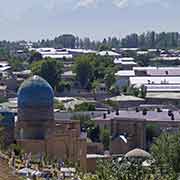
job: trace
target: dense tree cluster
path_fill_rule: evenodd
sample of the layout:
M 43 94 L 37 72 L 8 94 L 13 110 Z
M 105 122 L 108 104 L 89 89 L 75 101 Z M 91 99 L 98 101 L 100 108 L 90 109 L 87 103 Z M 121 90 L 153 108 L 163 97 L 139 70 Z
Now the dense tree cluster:
M 45 47 L 68 48 L 76 48 L 93 49 L 100 50 L 107 49 L 124 47 L 125 48 L 145 48 L 143 49 L 152 48 L 160 48 L 165 49 L 176 48 L 180 47 L 180 34 L 177 32 L 165 32 L 157 33 L 153 31 L 150 31 L 145 33 L 139 34 L 133 33 L 121 39 L 116 37 L 111 37 L 105 38 L 101 41 L 94 41 L 87 37 L 83 39 L 70 34 L 64 35 L 57 37 L 53 40 L 46 40 L 38 41 L 38 43 L 35 43 L 36 46 Z
M 114 74 L 116 71 L 116 69 L 112 58 L 106 56 L 104 57 L 99 56 L 95 55 L 84 55 L 76 58 L 74 68 L 74 72 L 75 70 L 77 80 L 80 82 L 82 88 L 87 88 L 96 90 L 100 83 L 105 83 L 106 86 L 109 91 L 111 87 L 115 82 L 115 79 Z
M 177 133 L 163 133 L 155 142 L 152 146 L 151 149 L 152 154 L 156 161 L 156 162 L 161 168 L 162 170 L 165 166 L 167 169 L 172 169 L 174 173 L 178 175 L 180 172 L 180 162 L 179 164 L 180 158 L 180 145 L 179 141 L 180 137 L 180 133 L 179 132 Z
M 139 48 L 143 49 L 152 48 L 159 48 L 164 49 L 179 48 L 180 46 L 180 33 L 176 32 L 165 32 L 157 33 L 153 31 L 150 31 L 145 33 L 139 34 L 133 33 L 128 35 L 123 38 L 115 37 L 111 37 L 105 38 L 101 41 L 96 41 L 91 39 L 87 37 L 85 38 L 81 38 L 76 36 L 72 34 L 64 34 L 54 38 L 55 39 L 49 40 L 51 39 L 45 39 L 39 40 L 35 42 L 31 42 L 30 43 L 34 48 L 43 47 L 65 48 L 77 48 L 90 49 L 101 50 L 115 48 Z M 10 41 L 2 40 L 4 41 L 0 41 L 0 57 L 7 57 L 8 55 L 16 53 L 17 50 L 26 50 L 28 46 L 26 45 L 30 42 L 25 41 L 26 40 L 20 41 Z
M 48 81 L 53 88 L 57 88 L 56 87 L 61 78 L 62 71 L 62 67 L 63 67 L 61 62 L 60 61 L 49 58 L 42 60 L 32 63 L 31 66 L 32 73 L 35 75 L 38 75 L 42 77 Z

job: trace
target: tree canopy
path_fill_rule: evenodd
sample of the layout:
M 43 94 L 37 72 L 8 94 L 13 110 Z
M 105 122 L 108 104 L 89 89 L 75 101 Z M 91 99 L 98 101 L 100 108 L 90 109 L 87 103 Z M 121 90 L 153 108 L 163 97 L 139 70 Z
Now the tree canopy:
M 107 56 L 103 57 L 96 55 L 84 55 L 76 58 L 75 62 L 74 71 L 75 71 L 77 80 L 79 80 L 80 83 L 83 88 L 87 88 L 88 86 L 94 89 L 95 87 L 93 86 L 98 84 L 98 86 L 101 82 L 105 82 L 107 89 L 111 89 L 109 88 L 115 83 L 115 79 L 114 74 L 116 71 L 116 69 L 112 58 Z
M 63 67 L 61 62 L 60 61 L 49 58 L 47 59 L 42 60 L 32 63 L 31 68 L 32 72 L 34 75 L 38 75 L 42 77 L 49 82 L 52 87 L 55 88 L 60 80 L 61 78 L 62 71 L 62 67 Z
M 92 80 L 94 72 L 94 69 L 89 59 L 89 56 L 79 56 L 81 57 L 77 57 L 75 64 L 75 70 L 77 81 L 78 79 L 80 83 L 83 88 L 86 88 Z
M 155 159 L 157 164 L 158 164 L 162 167 L 167 167 L 167 169 L 172 169 L 176 174 L 179 173 L 180 173 L 180 140 L 179 142 L 180 136 L 180 132 L 176 133 L 165 133 L 161 134 L 161 135 L 152 146 L 151 149 L 151 153 Z

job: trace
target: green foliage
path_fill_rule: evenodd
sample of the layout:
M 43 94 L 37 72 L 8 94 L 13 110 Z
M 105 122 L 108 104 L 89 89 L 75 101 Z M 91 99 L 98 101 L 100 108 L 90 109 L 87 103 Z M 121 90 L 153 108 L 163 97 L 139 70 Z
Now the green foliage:
M 129 95 L 138 97 L 143 98 L 145 98 L 147 94 L 147 90 L 145 86 L 143 85 L 139 88 L 135 87 L 135 85 L 131 85 L 129 86 L 124 86 L 122 90 L 125 95 Z
M 115 101 L 108 100 L 104 102 L 106 104 L 114 109 L 118 109 L 119 107 L 119 103 Z
M 95 121 L 93 120 L 91 120 L 90 116 L 81 114 L 77 115 L 75 115 L 71 118 L 74 120 L 79 120 L 80 122 L 81 130 L 85 132 L 87 132 L 87 136 L 94 142 L 99 142 L 100 140 L 100 130 L 99 126 L 97 126 L 95 125 Z
M 100 86 L 100 81 L 98 80 L 94 80 L 92 84 L 92 88 L 94 93 L 94 95 L 99 88 Z
M 38 45 L 36 42 L 35 46 L 40 47 L 47 47 L 62 48 L 75 48 L 75 43 L 76 39 L 74 35 L 70 34 L 62 34 L 64 35 L 59 35 L 61 36 L 56 37 L 52 40 L 47 39 L 47 40 L 42 39 L 42 40 L 38 42 Z
M 105 150 L 109 150 L 110 140 L 110 133 L 109 129 L 105 128 L 103 129 L 101 129 L 101 140 L 104 146 Z
M 113 60 L 115 60 L 111 57 L 105 56 L 100 56 L 96 55 L 95 57 L 95 55 L 91 57 L 94 57 L 91 60 L 92 65 L 93 63 L 94 71 L 94 79 L 97 80 L 104 80 L 106 74 L 108 74 L 115 73 L 116 71 L 115 64 L 114 66 Z
M 4 59 L 5 57 L 5 59 L 9 57 L 9 53 L 7 49 L 4 47 L 2 48 L 0 48 L 0 58 Z
M 74 120 L 79 120 L 80 121 L 81 129 L 82 130 L 86 131 L 86 132 L 94 127 L 95 127 L 95 121 L 91 120 L 90 116 L 81 114 L 77 114 L 79 115 L 75 115 L 71 118 Z
M 135 61 L 141 66 L 149 66 L 150 64 L 150 60 L 152 57 L 148 55 L 139 55 L 135 57 Z
M 148 141 L 152 142 L 154 137 L 158 137 L 160 134 L 160 127 L 156 124 L 150 123 L 152 124 L 147 124 L 146 127 L 146 137 Z
M 113 71 L 109 71 L 109 73 L 108 71 L 104 78 L 105 83 L 108 90 L 110 90 L 110 89 L 115 82 L 115 76 Z
M 29 62 L 30 60 L 31 64 L 33 62 L 38 61 L 43 59 L 41 54 L 39 52 L 35 51 L 31 51 L 30 54 L 31 54 Z
M 120 95 L 120 90 L 118 86 L 114 85 L 112 85 L 109 91 L 110 91 L 111 94 L 116 96 Z
M 100 127 L 99 126 L 95 126 L 93 127 L 89 130 L 88 131 L 88 137 L 94 142 L 100 142 Z
M 172 169 L 175 174 L 180 173 L 180 144 L 179 140 L 180 138 L 180 133 L 164 133 L 158 138 L 157 138 L 156 142 L 152 145 L 151 149 L 151 153 L 156 161 L 156 162 L 161 168 L 166 167 L 167 171 L 168 169 Z
M 136 48 L 136 47 L 145 49 L 150 48 L 164 49 L 180 47 L 178 46 L 180 45 L 178 40 L 179 36 L 179 33 L 177 32 L 166 32 L 168 33 L 163 32 L 159 33 L 155 33 L 154 31 L 150 31 L 152 32 L 143 33 L 139 35 L 134 33 L 126 36 L 126 37 L 121 40 L 121 43 L 122 47 L 131 48 Z
M 98 179 L 97 175 L 90 174 L 87 174 L 83 175 L 84 176 L 80 179 L 83 180 L 99 180 L 99 177 Z
M 138 88 L 133 85 L 129 86 L 128 86 L 126 90 L 125 95 L 130 95 L 138 97 L 139 93 L 139 88 Z M 124 90 L 125 90 L 125 89 L 124 88 Z
M 102 51 L 107 50 L 105 51 L 110 50 L 111 50 L 111 47 L 106 43 L 102 43 L 104 44 L 99 45 L 98 50 L 100 51 Z
M 59 102 L 58 100 L 54 100 L 54 108 L 57 109 L 61 110 L 65 110 L 65 107 L 63 102 Z
M 161 170 L 157 165 L 153 164 L 150 166 L 142 166 L 142 164 L 134 162 L 133 163 L 129 163 L 126 159 L 123 160 L 119 162 L 115 160 L 102 160 L 98 161 L 98 164 L 96 172 L 97 178 L 99 180 L 110 180 L 108 179 L 115 180 L 176 180 L 177 178 L 176 174 L 173 173 L 170 167 L 169 171 L 163 172 Z
M 114 66 L 113 59 L 110 57 L 103 57 L 95 55 L 85 55 L 76 58 L 76 62 L 74 68 L 74 72 L 75 70 L 77 81 L 78 79 L 80 83 L 83 88 L 87 88 L 88 86 L 95 90 L 99 86 L 100 82 L 105 82 L 108 90 L 109 89 L 110 89 L 112 85 L 113 85 L 115 81 L 115 77 L 114 74 L 116 71 L 115 64 Z
M 4 97 L 0 97 L 0 103 L 8 102 L 8 99 Z
M 61 78 L 62 69 L 62 65 L 60 61 L 49 58 L 36 62 L 34 62 L 31 66 L 32 73 L 35 75 L 38 75 L 42 77 L 48 81 L 53 88 L 55 88 L 60 80 Z
M 83 88 L 87 88 L 88 86 L 92 81 L 93 77 L 94 69 L 91 63 L 91 56 L 87 56 L 83 55 L 85 56 L 80 56 L 76 58 L 75 67 L 74 67 L 76 75 L 77 81 L 78 79 L 80 83 Z
M 147 88 L 143 85 L 142 85 L 139 90 L 139 97 L 141 98 L 145 98 L 147 94 Z
M 66 81 L 61 80 L 58 84 L 56 88 L 56 90 L 60 92 L 64 92 L 65 90 L 70 91 L 71 89 L 71 83 Z
M 13 71 L 21 71 L 26 69 L 28 65 L 28 63 L 22 60 L 15 57 L 11 57 L 9 61 L 9 65 L 10 64 Z
M 83 102 L 83 103 L 75 105 L 75 107 L 74 111 L 76 112 L 80 112 L 83 111 L 81 112 L 86 111 L 95 111 L 96 109 L 94 104 L 86 102 Z
M 14 151 L 15 155 L 18 156 L 22 155 L 23 151 L 22 147 L 18 144 L 12 144 L 10 147 L 10 149 Z

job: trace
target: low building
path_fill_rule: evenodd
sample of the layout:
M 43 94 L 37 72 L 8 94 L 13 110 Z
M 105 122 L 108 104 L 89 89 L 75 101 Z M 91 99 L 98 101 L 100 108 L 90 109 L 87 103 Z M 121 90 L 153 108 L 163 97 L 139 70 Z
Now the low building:
M 116 79 L 116 85 L 120 88 L 122 88 L 129 85 L 129 79 L 130 77 L 134 77 L 135 76 L 135 72 L 132 70 L 120 70 L 122 71 L 118 71 L 115 75 Z
M 120 54 L 113 51 L 101 51 L 97 53 L 97 55 L 104 56 L 116 57 L 120 57 L 121 55 Z
M 137 64 L 134 60 L 134 58 L 130 57 L 120 57 L 122 58 L 117 58 L 114 60 L 114 64 L 120 68 L 124 70 L 132 70 L 133 68 L 133 67 L 137 66 Z
M 147 148 L 146 129 L 147 125 L 151 124 L 155 124 L 159 127 L 160 131 L 176 132 L 180 130 L 180 115 L 178 111 L 174 111 L 171 115 L 167 109 L 162 109 L 161 112 L 153 111 L 132 111 L 134 110 L 126 111 L 119 111 L 108 114 L 98 117 L 94 118 L 94 121 L 95 119 L 97 126 L 98 124 L 100 128 L 107 128 L 110 130 L 112 139 L 111 138 L 110 152 L 113 154 L 123 154 L 135 148 L 140 148 L 145 149 Z
M 118 108 L 127 108 L 139 106 L 140 104 L 144 103 L 145 100 L 141 98 L 133 96 L 127 96 L 121 95 L 123 96 L 116 96 L 109 98 L 108 98 L 104 100 L 109 101 L 116 102 L 118 106 Z
M 147 92 L 179 92 L 180 90 L 180 68 L 178 67 L 158 67 L 160 68 L 154 67 L 133 67 L 133 70 L 125 71 L 126 70 L 122 70 L 118 71 L 115 75 L 116 77 L 116 83 L 118 87 L 122 88 L 125 86 L 134 85 L 137 87 L 139 87 L 143 85 L 146 87 Z

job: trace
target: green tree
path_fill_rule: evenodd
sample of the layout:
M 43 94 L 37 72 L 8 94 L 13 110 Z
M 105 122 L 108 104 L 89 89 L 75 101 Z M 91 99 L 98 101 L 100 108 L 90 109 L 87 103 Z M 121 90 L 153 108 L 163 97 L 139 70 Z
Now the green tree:
M 146 97 L 147 93 L 147 89 L 143 84 L 140 88 L 139 97 L 144 98 Z
M 152 142 L 154 137 L 158 137 L 160 134 L 160 127 L 156 124 L 150 123 L 152 124 L 147 124 L 146 127 L 146 135 L 147 141 Z
M 115 77 L 114 72 L 108 72 L 105 76 L 104 80 L 107 88 L 109 91 L 111 87 L 115 82 Z
M 100 142 L 100 127 L 98 126 L 93 126 L 95 127 L 91 128 L 90 132 L 89 130 L 88 133 L 88 137 L 94 142 Z
M 105 128 L 103 129 L 101 129 L 101 140 L 104 146 L 105 150 L 109 150 L 110 140 L 110 133 L 109 129 Z
M 95 96 L 96 94 L 96 93 L 100 86 L 100 81 L 96 80 L 94 80 L 92 84 L 92 89 Z
M 56 60 L 49 58 L 47 59 L 46 59 L 36 62 L 34 62 L 31 66 L 32 73 L 35 75 L 38 75 L 42 77 L 48 81 L 53 88 L 55 88 L 60 80 L 61 79 L 62 67 L 62 63 L 57 60 Z
M 180 143 L 179 141 L 180 137 L 180 133 L 164 133 L 158 138 L 157 138 L 156 142 L 152 145 L 151 149 L 151 153 L 153 156 L 157 164 L 160 166 L 161 170 L 162 172 L 165 167 L 167 171 L 170 169 L 172 169 L 176 174 L 180 173 Z
M 91 84 L 92 80 L 93 80 L 93 76 L 94 70 L 93 65 L 91 63 L 91 58 L 93 57 L 89 56 L 84 56 L 86 55 L 78 57 L 77 56 L 75 63 L 75 70 L 77 81 L 78 79 L 80 83 L 83 88 L 87 88 L 88 85 Z
M 75 111 L 74 109 L 75 112 L 86 111 L 95 111 L 95 109 L 96 109 L 94 104 L 86 102 L 83 102 L 83 103 L 75 105 Z
M 57 84 L 56 89 L 56 90 L 60 92 L 64 92 L 65 90 L 70 91 L 71 89 L 71 83 L 67 81 L 62 80 Z
M 141 162 L 133 161 L 130 162 L 125 159 L 124 159 L 120 161 L 120 162 L 116 160 L 102 160 L 98 161 L 98 167 L 97 165 L 96 175 L 98 176 L 98 180 L 109 180 L 107 179 L 116 180 L 176 180 L 177 178 L 175 174 L 173 173 L 171 169 L 170 169 L 166 172 L 162 173 L 159 167 L 153 164 L 150 166 L 142 166 Z
M 64 103 L 59 101 L 55 99 L 54 102 L 54 108 L 57 109 L 61 110 L 65 110 L 65 108 Z
M 15 57 L 11 57 L 9 60 L 9 64 L 10 64 L 13 71 L 21 71 L 27 69 L 28 63 L 22 60 Z
M 31 55 L 29 60 L 31 63 L 37 61 L 42 60 L 42 56 L 39 52 L 35 51 L 31 51 L 30 54 Z

